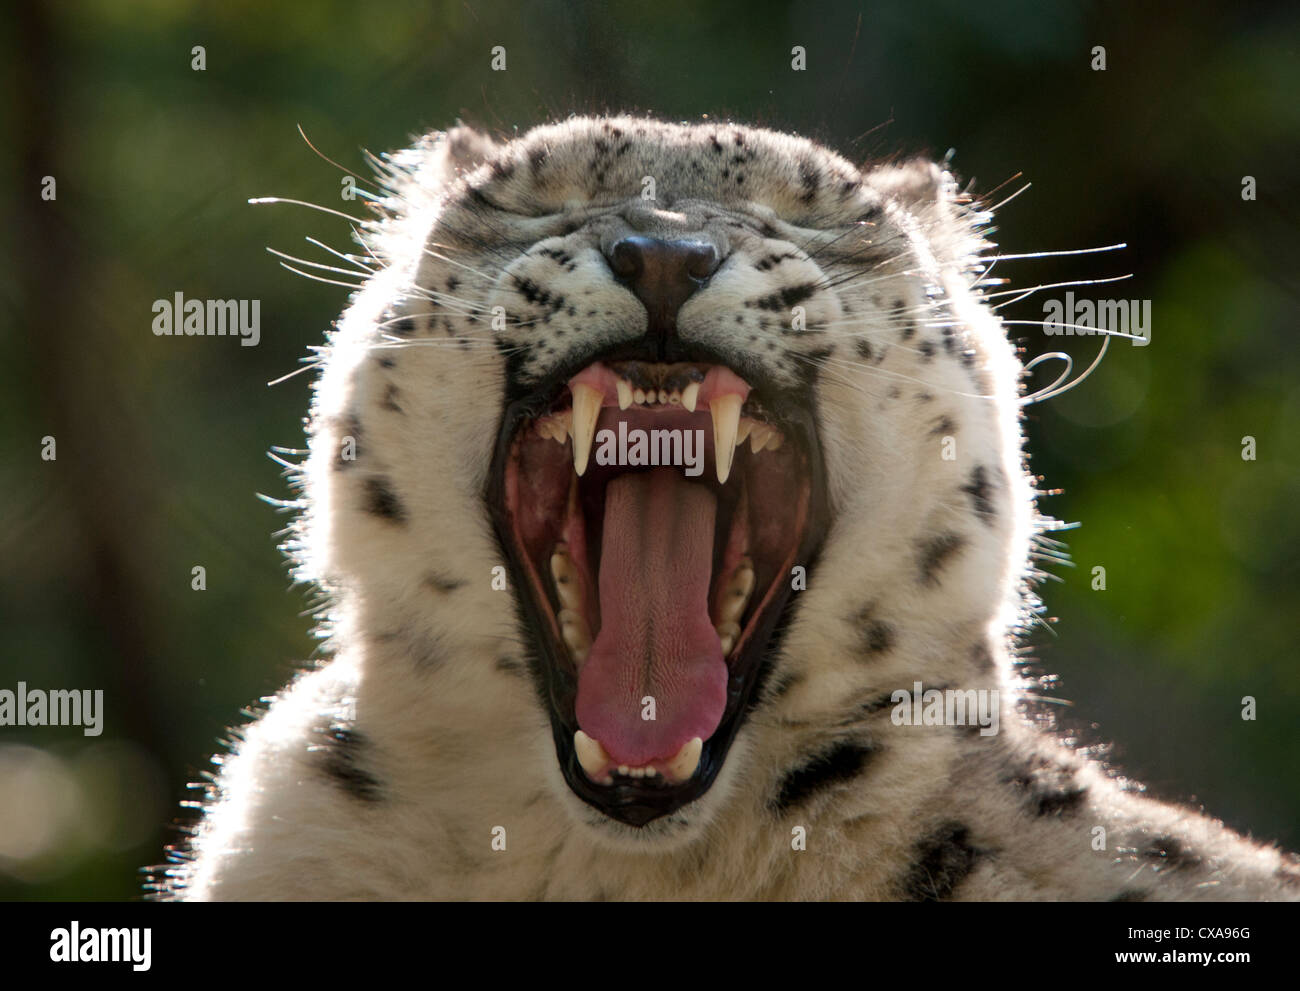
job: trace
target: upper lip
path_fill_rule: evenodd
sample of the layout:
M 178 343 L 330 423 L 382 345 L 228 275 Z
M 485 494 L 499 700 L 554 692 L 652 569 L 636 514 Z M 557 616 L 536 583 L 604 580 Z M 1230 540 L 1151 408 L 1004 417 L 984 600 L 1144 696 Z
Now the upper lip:
M 485 499 L 511 576 L 523 622 L 530 631 L 530 667 L 550 716 L 561 768 L 571 789 L 583 800 L 615 819 L 637 827 L 695 800 L 713 783 L 745 714 L 756 703 L 790 606 L 790 581 L 774 581 L 764 593 L 771 601 L 750 617 L 745 642 L 736 650 L 729 672 L 725 708 L 716 730 L 703 744 L 697 773 L 681 784 L 666 784 L 662 778 L 639 778 L 603 785 L 593 782 L 582 769 L 575 750 L 577 673 L 563 643 L 555 636 L 557 626 L 549 604 L 534 593 L 535 567 L 526 560 L 516 541 L 506 495 L 507 466 L 521 431 L 531 422 L 553 410 L 567 390 L 614 364 L 620 376 L 631 382 L 658 377 L 662 384 L 670 384 L 662 376 L 676 374 L 686 384 L 703 384 L 704 375 L 734 375 L 730 365 L 702 352 L 679 355 L 678 368 L 637 365 L 645 356 L 614 351 L 559 370 L 534 387 L 517 386 L 504 409 Z M 765 422 L 777 425 L 797 452 L 807 476 L 807 493 L 802 538 L 791 560 L 810 568 L 826 526 L 824 471 L 811 398 L 775 389 L 760 376 L 755 376 L 752 400 Z

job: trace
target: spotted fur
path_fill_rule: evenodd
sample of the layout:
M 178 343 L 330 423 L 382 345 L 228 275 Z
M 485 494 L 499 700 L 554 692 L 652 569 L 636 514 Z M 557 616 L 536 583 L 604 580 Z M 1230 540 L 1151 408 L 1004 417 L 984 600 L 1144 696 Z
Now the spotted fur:
M 326 592 L 329 661 L 284 689 L 223 762 L 201 823 L 160 882 L 164 896 L 192 898 L 425 898 L 1244 899 L 1297 897 L 1295 861 L 1189 809 L 1159 801 L 1022 717 L 1013 647 L 1033 609 L 1031 548 L 1042 528 L 1021 449 L 1021 364 L 979 291 L 982 215 L 941 168 L 920 160 L 860 167 L 803 138 L 724 123 L 678 125 L 626 117 L 566 120 L 500 144 L 466 128 L 430 136 L 386 163 L 381 217 L 367 227 L 366 282 L 331 336 L 315 389 L 300 517 L 290 547 L 299 575 Z M 564 784 L 534 677 L 538 655 L 519 620 L 513 590 L 492 587 L 502 556 L 484 512 L 485 483 L 504 403 L 562 366 L 645 333 L 646 309 L 610 275 L 602 250 L 630 230 L 665 238 L 703 231 L 725 248 L 720 270 L 678 313 L 678 334 L 809 397 L 825 453 L 831 528 L 804 589 L 793 596 L 764 683 L 713 787 L 698 800 L 637 830 L 580 803 Z M 990 737 L 965 727 L 895 725 L 890 694 L 914 685 L 1001 690 L 1000 733 Z

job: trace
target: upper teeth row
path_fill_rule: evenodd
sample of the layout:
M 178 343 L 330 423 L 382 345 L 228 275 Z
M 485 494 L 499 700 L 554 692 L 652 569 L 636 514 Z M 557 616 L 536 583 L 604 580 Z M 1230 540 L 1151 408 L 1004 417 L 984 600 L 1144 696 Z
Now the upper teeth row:
M 691 383 L 681 390 L 675 389 L 671 390 L 635 387 L 625 379 L 619 379 L 616 385 L 619 408 L 624 411 L 631 405 L 650 405 L 659 404 L 677 406 L 682 406 L 692 413 L 696 410 L 701 383 Z
M 716 475 L 719 483 L 727 482 L 734 459 L 734 449 L 748 438 L 754 454 L 766 450 L 776 451 L 783 445 L 783 435 L 772 426 L 740 415 L 744 400 L 738 393 L 714 396 L 709 405 L 714 431 Z M 584 384 L 576 384 L 573 389 L 573 408 L 540 419 L 537 423 L 538 434 L 559 443 L 572 439 L 575 471 L 581 476 L 586 470 L 604 397 L 600 391 Z M 659 390 L 654 401 L 674 405 L 678 403 L 689 411 L 695 412 L 699 383 L 692 383 L 679 393 Z M 640 389 L 631 393 L 630 402 L 647 405 L 653 401 Z M 628 383 L 619 380 L 620 408 L 625 410 L 624 388 L 630 389 Z

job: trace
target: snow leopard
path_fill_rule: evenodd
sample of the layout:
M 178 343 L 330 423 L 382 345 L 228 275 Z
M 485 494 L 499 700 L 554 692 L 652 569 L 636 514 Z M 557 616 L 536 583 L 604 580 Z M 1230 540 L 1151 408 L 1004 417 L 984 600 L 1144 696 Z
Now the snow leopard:
M 194 900 L 1294 900 L 1300 875 L 1295 856 L 1235 832 L 1200 810 L 1156 800 L 1034 708 L 1022 656 L 1052 522 L 1039 512 L 1022 433 L 1027 370 L 988 296 L 990 205 L 962 189 L 946 165 L 906 156 L 859 165 L 806 137 L 728 122 L 580 116 L 500 137 L 460 124 L 375 161 L 374 214 L 354 226 L 361 249 L 317 267 L 363 278 L 318 356 L 305 461 L 287 469 L 300 491 L 288 546 L 297 578 L 320 589 L 323 654 L 240 730 L 204 787 L 201 816 L 154 879 L 157 897 Z

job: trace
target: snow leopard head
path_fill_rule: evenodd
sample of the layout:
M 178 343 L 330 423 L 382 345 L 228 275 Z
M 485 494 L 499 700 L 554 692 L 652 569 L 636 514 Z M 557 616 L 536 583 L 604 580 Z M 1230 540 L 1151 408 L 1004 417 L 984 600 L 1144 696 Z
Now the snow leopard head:
M 293 542 L 301 573 L 332 592 L 335 648 L 360 654 L 362 677 L 417 753 L 439 750 L 440 780 L 407 768 L 409 788 L 448 789 L 446 763 L 464 793 L 539 781 L 588 828 L 618 844 L 679 841 L 707 827 L 730 802 L 785 810 L 883 744 L 867 722 L 898 687 L 996 687 L 1007 638 L 1023 615 L 1034 497 L 1022 463 L 1018 407 L 1020 363 L 979 293 L 982 216 L 937 165 L 915 161 L 861 168 L 800 137 L 722 123 L 678 125 L 637 118 L 576 118 L 500 143 L 465 128 L 433 135 L 383 164 L 379 220 L 365 226 L 366 253 L 352 257 L 369 277 L 332 335 L 314 398 L 304 511 Z M 923 774 L 945 742 L 929 734 L 893 774 Z

